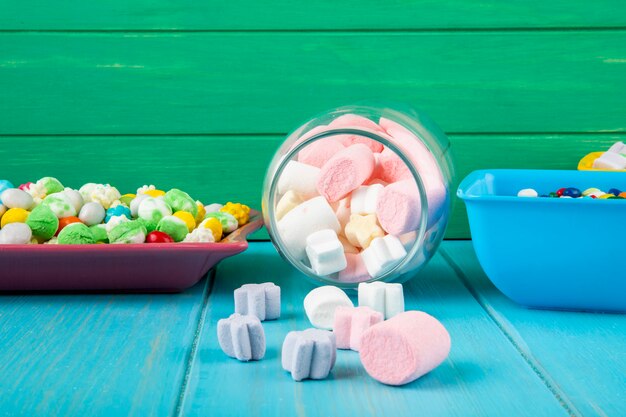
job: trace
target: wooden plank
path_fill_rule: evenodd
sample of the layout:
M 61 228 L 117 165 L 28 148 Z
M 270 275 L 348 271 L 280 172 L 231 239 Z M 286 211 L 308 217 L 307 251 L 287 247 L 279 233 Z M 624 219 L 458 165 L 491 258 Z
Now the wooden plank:
M 30 0 L 18 2 L 0 2 L 0 28 L 7 30 L 65 30 L 121 29 L 204 30 L 229 30 L 374 29 L 488 28 L 533 27 L 601 27 L 626 25 L 624 14 L 618 12 L 623 4 L 617 0 L 602 0 L 594 3 L 562 0 L 547 2 L 538 0 L 507 2 L 492 0 L 477 2 L 462 0 L 414 0 L 406 1 L 346 0 L 339 2 L 324 0 L 303 3 L 285 0 L 212 2 L 176 1 L 168 0 L 127 2 L 120 0 L 93 3 L 70 0 L 61 8 L 46 0 Z
M 191 289 L 181 294 L 143 295 L 139 294 L 117 295 L 108 294 L 62 295 L 5 295 L 0 298 L 0 390 L 2 394 L 0 414 L 10 416 L 112 416 L 171 416 L 175 410 L 207 290 L 207 281 L 203 280 Z
M 624 131 L 626 80 L 624 76 L 626 30 L 602 31 L 569 31 L 406 33 L 136 33 L 7 33 L 0 35 L 0 115 L 0 134 L 70 134 L 285 133 L 322 110 L 367 99 L 394 100 L 422 108 L 448 132 L 545 132 Z
M 626 416 L 626 359 L 624 355 L 626 343 L 626 315 L 531 310 L 519 306 L 510 301 L 495 288 L 484 274 L 476 258 L 470 242 L 447 242 L 444 246 L 445 253 L 462 272 L 463 279 L 489 314 L 500 326 L 528 362 L 540 372 L 548 372 L 552 379 L 545 381 L 556 389 L 565 392 L 579 413 L 588 416 Z M 554 273 L 559 273 L 557 265 Z
M 281 343 L 288 331 L 310 327 L 302 308 L 303 298 L 313 287 L 302 275 L 296 272 L 280 258 L 270 243 L 252 243 L 248 251 L 235 261 L 227 260 L 218 269 L 215 285 L 210 295 L 206 319 L 182 404 L 182 415 L 191 416 L 211 414 L 225 416 L 258 415 L 304 415 L 308 416 L 367 415 L 414 416 L 417 409 L 421 415 L 438 416 L 534 415 L 539 416 L 567 416 L 566 412 L 515 350 L 460 282 L 452 270 L 441 257 L 435 258 L 422 275 L 405 286 L 407 308 L 424 310 L 438 317 L 450 331 L 453 347 L 449 358 L 435 371 L 415 382 L 401 388 L 382 385 L 369 377 L 360 365 L 357 352 L 339 351 L 336 365 L 329 380 L 296 382 L 280 367 Z M 216 340 L 216 321 L 233 312 L 232 291 L 243 283 L 272 281 L 281 286 L 283 314 L 280 320 L 263 322 L 267 341 L 267 356 L 260 362 L 241 363 L 222 354 Z
M 0 147 L 3 175 L 16 184 L 51 175 L 57 177 L 68 186 L 76 188 L 87 182 L 108 182 L 118 187 L 121 192 L 132 192 L 144 184 L 154 184 L 165 189 L 173 187 L 182 188 L 205 203 L 237 200 L 260 209 L 264 175 L 270 160 L 284 137 L 278 136 L 217 136 L 48 136 L 0 137 L 0 141 L 20 145 Z M 450 135 L 455 160 L 456 176 L 452 189 L 456 190 L 458 182 L 473 170 L 485 168 L 520 168 L 575 169 L 579 159 L 588 152 L 606 149 L 614 142 L 626 139 L 626 135 Z M 469 232 L 464 204 L 456 199 L 447 234 L 447 238 L 469 238 Z M 254 235 L 252 239 L 268 239 L 264 231 Z

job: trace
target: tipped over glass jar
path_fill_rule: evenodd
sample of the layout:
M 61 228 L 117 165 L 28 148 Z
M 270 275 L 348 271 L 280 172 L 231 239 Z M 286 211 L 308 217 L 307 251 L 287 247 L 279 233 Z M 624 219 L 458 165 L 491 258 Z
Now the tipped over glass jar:
M 363 105 L 351 105 L 324 112 L 296 128 L 280 146 L 269 166 L 265 179 L 262 205 L 265 224 L 274 245 L 285 259 L 316 282 L 344 287 L 355 287 L 358 283 L 375 281 L 404 282 L 423 268 L 436 251 L 444 235 L 451 208 L 450 186 L 454 174 L 449 140 L 441 130 L 422 113 L 407 108 Z

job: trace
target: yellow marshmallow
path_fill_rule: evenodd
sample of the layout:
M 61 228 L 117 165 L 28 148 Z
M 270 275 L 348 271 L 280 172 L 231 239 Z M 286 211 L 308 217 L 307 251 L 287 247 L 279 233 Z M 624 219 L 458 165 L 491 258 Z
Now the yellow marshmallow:
M 384 232 L 381 227 L 377 224 L 377 219 L 375 214 L 364 215 L 352 214 L 345 228 L 345 235 L 347 239 L 352 245 L 360 247 L 364 249 L 368 247 L 373 239 L 377 237 L 384 237 Z

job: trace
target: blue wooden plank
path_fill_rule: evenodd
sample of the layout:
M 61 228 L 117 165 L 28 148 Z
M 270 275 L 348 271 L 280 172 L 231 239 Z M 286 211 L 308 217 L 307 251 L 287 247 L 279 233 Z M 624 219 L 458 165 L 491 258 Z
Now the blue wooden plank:
M 63 295 L 0 295 L 0 416 L 166 416 L 174 414 L 207 291 L 206 279 L 184 293 L 147 295 L 138 294 L 116 295 L 109 294 Z
M 389 387 L 376 382 L 366 374 L 359 362 L 357 352 L 339 351 L 337 363 L 328 380 L 296 383 L 280 366 L 280 352 L 283 339 L 288 331 L 309 327 L 301 302 L 313 286 L 280 258 L 270 243 L 252 243 L 250 249 L 240 257 L 223 262 L 218 268 L 215 285 L 210 295 L 206 318 L 182 402 L 180 415 L 189 416 L 293 415 L 322 416 L 354 415 L 423 416 L 488 416 L 500 415 L 567 416 L 567 412 L 471 295 L 441 256 L 437 256 L 421 275 L 405 286 L 407 308 L 424 310 L 440 318 L 451 334 L 452 350 L 449 358 L 436 370 L 417 381 L 403 387 Z M 220 351 L 216 338 L 216 321 L 233 312 L 233 290 L 244 283 L 272 281 L 281 286 L 283 315 L 280 320 L 264 322 L 267 341 L 266 359 L 258 362 L 242 363 L 227 357 Z
M 479 264 L 470 241 L 446 242 L 443 253 L 456 267 L 465 282 L 485 309 L 507 334 L 511 341 L 536 371 L 541 374 L 549 388 L 568 402 L 571 414 L 590 416 L 626 416 L 626 315 L 534 310 L 519 306 L 508 299 L 491 284 Z

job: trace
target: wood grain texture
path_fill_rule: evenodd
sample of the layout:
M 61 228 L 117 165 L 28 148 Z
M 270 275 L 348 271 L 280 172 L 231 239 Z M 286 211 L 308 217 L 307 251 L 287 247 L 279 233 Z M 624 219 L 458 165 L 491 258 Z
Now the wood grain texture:
M 259 209 L 265 172 L 274 153 L 284 138 L 280 136 L 216 136 L 50 136 L 34 137 L 26 136 L 0 137 L 0 142 L 15 145 L 0 147 L 3 175 L 14 183 L 19 184 L 50 175 L 59 178 L 65 185 L 76 188 L 87 182 L 108 182 L 118 187 L 122 193 L 132 192 L 144 184 L 154 184 L 164 189 L 175 187 L 183 189 L 206 204 L 231 200 L 237 200 Z M 450 135 L 455 160 L 456 176 L 452 189 L 454 195 L 458 182 L 473 170 L 487 168 L 516 168 L 575 169 L 580 158 L 589 152 L 606 149 L 617 140 L 626 140 L 626 135 Z M 455 199 L 447 234 L 447 238 L 466 238 L 470 237 L 464 203 Z M 253 239 L 268 239 L 265 231 L 253 235 Z
M 359 415 L 414 416 L 418 409 L 420 415 L 437 416 L 485 416 L 502 415 L 567 416 L 566 412 L 537 376 L 523 360 L 459 280 L 453 271 L 440 256 L 435 257 L 422 274 L 405 286 L 407 308 L 423 310 L 439 318 L 448 329 L 452 339 L 452 350 L 449 358 L 438 368 L 414 383 L 401 387 L 385 386 L 371 379 L 361 367 L 356 351 L 339 351 L 336 365 L 328 380 L 296 382 L 280 366 L 280 352 L 284 336 L 290 331 L 310 327 L 303 310 L 302 299 L 313 286 L 281 259 L 270 244 L 257 242 L 251 245 L 248 251 L 235 260 L 227 260 L 218 267 L 215 284 L 211 292 L 203 330 L 191 370 L 188 385 L 182 404 L 182 416 L 203 416 L 208 413 L 221 416 L 259 416 L 282 415 L 317 416 Z M 280 320 L 263 322 L 267 343 L 266 357 L 260 362 L 242 363 L 227 357 L 220 351 L 216 338 L 216 321 L 233 313 L 233 290 L 244 283 L 272 281 L 281 286 L 282 300 L 282 314 Z
M 589 416 L 626 416 L 626 316 L 622 314 L 607 314 L 549 311 L 531 310 L 517 305 L 509 300 L 492 285 L 480 267 L 470 242 L 446 242 L 442 249 L 461 272 L 463 279 L 489 314 L 539 373 L 547 375 L 546 382 L 555 391 L 566 392 L 574 414 Z M 558 274 L 558 264 L 553 271 Z
M 557 31 L 409 33 L 169 33 L 7 33 L 0 35 L 0 115 L 0 134 L 76 134 L 285 133 L 319 111 L 367 99 L 400 101 L 423 109 L 448 132 L 548 132 L 623 131 L 626 97 L 626 30 L 594 31 Z
M 145 295 L 134 294 L 122 295 L 4 295 L 0 297 L 0 389 L 1 394 L 0 415 L 5 416 L 169 416 L 173 414 L 178 400 L 206 292 L 207 280 L 181 294 Z
M 626 25 L 624 14 L 615 12 L 623 4 L 617 0 L 603 0 L 595 2 L 557 0 L 550 2 L 537 0 L 504 2 L 493 0 L 474 2 L 463 0 L 399 0 L 389 1 L 363 0 L 294 2 L 286 0 L 209 2 L 196 2 L 189 0 L 144 0 L 129 2 L 118 0 L 91 3 L 74 0 L 66 1 L 62 8 L 47 0 L 27 0 L 18 2 L 0 1 L 0 28 L 7 30 L 64 30 L 122 29 L 205 30 L 373 29 L 473 28 L 545 27 L 601 27 Z

